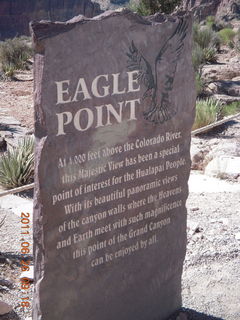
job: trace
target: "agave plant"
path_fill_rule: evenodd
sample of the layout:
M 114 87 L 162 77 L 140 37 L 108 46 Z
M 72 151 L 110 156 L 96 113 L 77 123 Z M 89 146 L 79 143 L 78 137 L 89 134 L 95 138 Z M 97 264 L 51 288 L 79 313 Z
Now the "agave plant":
M 0 184 L 7 189 L 11 189 L 12 188 L 21 186 L 33 182 L 34 162 L 34 141 L 32 137 L 28 137 L 21 140 L 16 148 L 13 148 L 6 152 L 0 159 Z

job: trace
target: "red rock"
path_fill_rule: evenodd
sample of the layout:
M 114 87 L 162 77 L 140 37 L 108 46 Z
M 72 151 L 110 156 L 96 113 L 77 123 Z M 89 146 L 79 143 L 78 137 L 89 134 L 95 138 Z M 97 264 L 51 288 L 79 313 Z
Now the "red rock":
M 185 10 L 189 10 L 193 9 L 193 10 L 196 14 L 200 20 L 204 20 L 207 16 L 214 16 L 221 17 L 227 14 L 239 14 L 240 12 L 240 5 L 235 2 L 237 1 L 233 0 L 208 0 L 210 1 L 202 0 L 183 0 L 182 8 Z

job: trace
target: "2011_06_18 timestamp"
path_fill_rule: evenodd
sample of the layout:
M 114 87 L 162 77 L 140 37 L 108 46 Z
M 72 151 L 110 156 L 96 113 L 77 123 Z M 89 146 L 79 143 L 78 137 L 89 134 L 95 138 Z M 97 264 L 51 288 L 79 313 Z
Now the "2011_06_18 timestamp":
M 22 272 L 31 270 L 30 269 L 30 259 L 25 256 L 30 254 L 30 245 L 29 241 L 27 241 L 25 237 L 29 235 L 30 233 L 30 215 L 31 214 L 22 212 L 21 215 L 21 234 L 22 238 L 20 239 L 21 243 L 21 253 L 23 256 L 20 263 L 21 269 Z M 21 297 L 21 303 L 20 303 L 22 308 L 29 308 L 31 307 L 29 291 L 30 289 L 30 279 L 26 277 L 24 277 L 20 279 L 20 286 L 22 294 Z

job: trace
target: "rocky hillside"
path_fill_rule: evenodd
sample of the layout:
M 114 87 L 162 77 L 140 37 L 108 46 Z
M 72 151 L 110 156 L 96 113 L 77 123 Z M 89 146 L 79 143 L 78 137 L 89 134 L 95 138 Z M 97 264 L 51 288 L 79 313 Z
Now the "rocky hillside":
M 184 10 L 188 10 L 193 9 L 200 20 L 204 20 L 207 16 L 213 15 L 226 20 L 230 20 L 237 17 L 240 17 L 240 1 L 238 0 L 187 0 L 183 0 L 183 4 L 182 6 Z
M 99 14 L 104 10 L 111 9 L 115 9 L 119 7 L 128 5 L 130 0 L 93 0 L 93 2 L 90 0 L 44 0 L 40 1 L 36 0 L 0 0 L 0 40 L 21 35 L 29 35 L 29 22 L 32 20 L 51 20 L 66 21 L 77 15 L 82 14 L 88 17 L 92 17 Z M 183 0 L 182 9 L 187 10 L 193 9 L 200 20 L 204 19 L 210 15 L 216 16 L 230 20 L 235 17 L 240 17 L 240 0 Z
M 17 35 L 29 35 L 29 22 L 32 20 L 51 20 L 66 21 L 77 15 L 82 14 L 88 17 L 92 17 L 101 13 L 99 4 L 93 3 L 89 0 L 44 0 L 40 1 L 36 0 L 0 0 L 0 40 L 13 37 Z

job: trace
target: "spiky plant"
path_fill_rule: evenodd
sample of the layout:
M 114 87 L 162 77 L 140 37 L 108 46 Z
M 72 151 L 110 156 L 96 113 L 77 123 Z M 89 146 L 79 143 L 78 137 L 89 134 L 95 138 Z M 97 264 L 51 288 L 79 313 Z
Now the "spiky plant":
M 218 112 L 220 107 L 219 102 L 214 100 L 210 98 L 206 99 L 207 100 L 198 99 L 196 103 L 196 112 L 195 121 L 192 130 L 194 130 L 205 126 L 215 122 L 217 119 Z
M 32 137 L 23 138 L 19 143 L 18 147 L 11 149 L 4 154 L 0 159 L 0 183 L 4 188 L 9 189 L 27 184 L 33 182 L 34 162 L 34 156 L 33 152 L 34 148 L 34 141 Z
M 234 102 L 232 103 L 227 105 L 226 104 L 222 110 L 222 117 L 233 115 L 240 112 L 240 102 Z
M 201 78 L 201 73 L 197 72 L 195 74 L 195 85 L 196 87 L 197 97 L 200 97 L 204 95 L 205 88 L 206 84 L 202 77 Z
M 212 47 L 207 47 L 209 48 L 204 48 L 203 51 L 204 57 L 204 61 L 210 63 L 216 63 L 217 61 L 217 57 L 216 53 L 217 55 L 216 49 Z
M 193 37 L 194 43 L 198 44 L 202 49 L 210 47 L 212 47 L 214 43 L 216 40 L 216 33 L 209 27 L 205 26 L 203 27 L 199 24 L 195 23 L 193 26 Z
M 2 66 L 2 70 L 6 75 L 8 77 L 12 77 L 15 71 L 18 70 L 24 70 L 28 68 L 28 64 L 27 63 L 28 59 L 32 56 L 32 50 L 28 43 L 25 39 L 21 38 L 15 38 L 11 39 L 8 39 L 2 42 L 0 42 L 0 62 Z
M 234 37 L 236 36 L 236 32 L 230 28 L 225 28 L 221 30 L 220 29 L 219 33 L 218 33 L 221 40 L 223 44 L 230 46 L 233 44 Z

